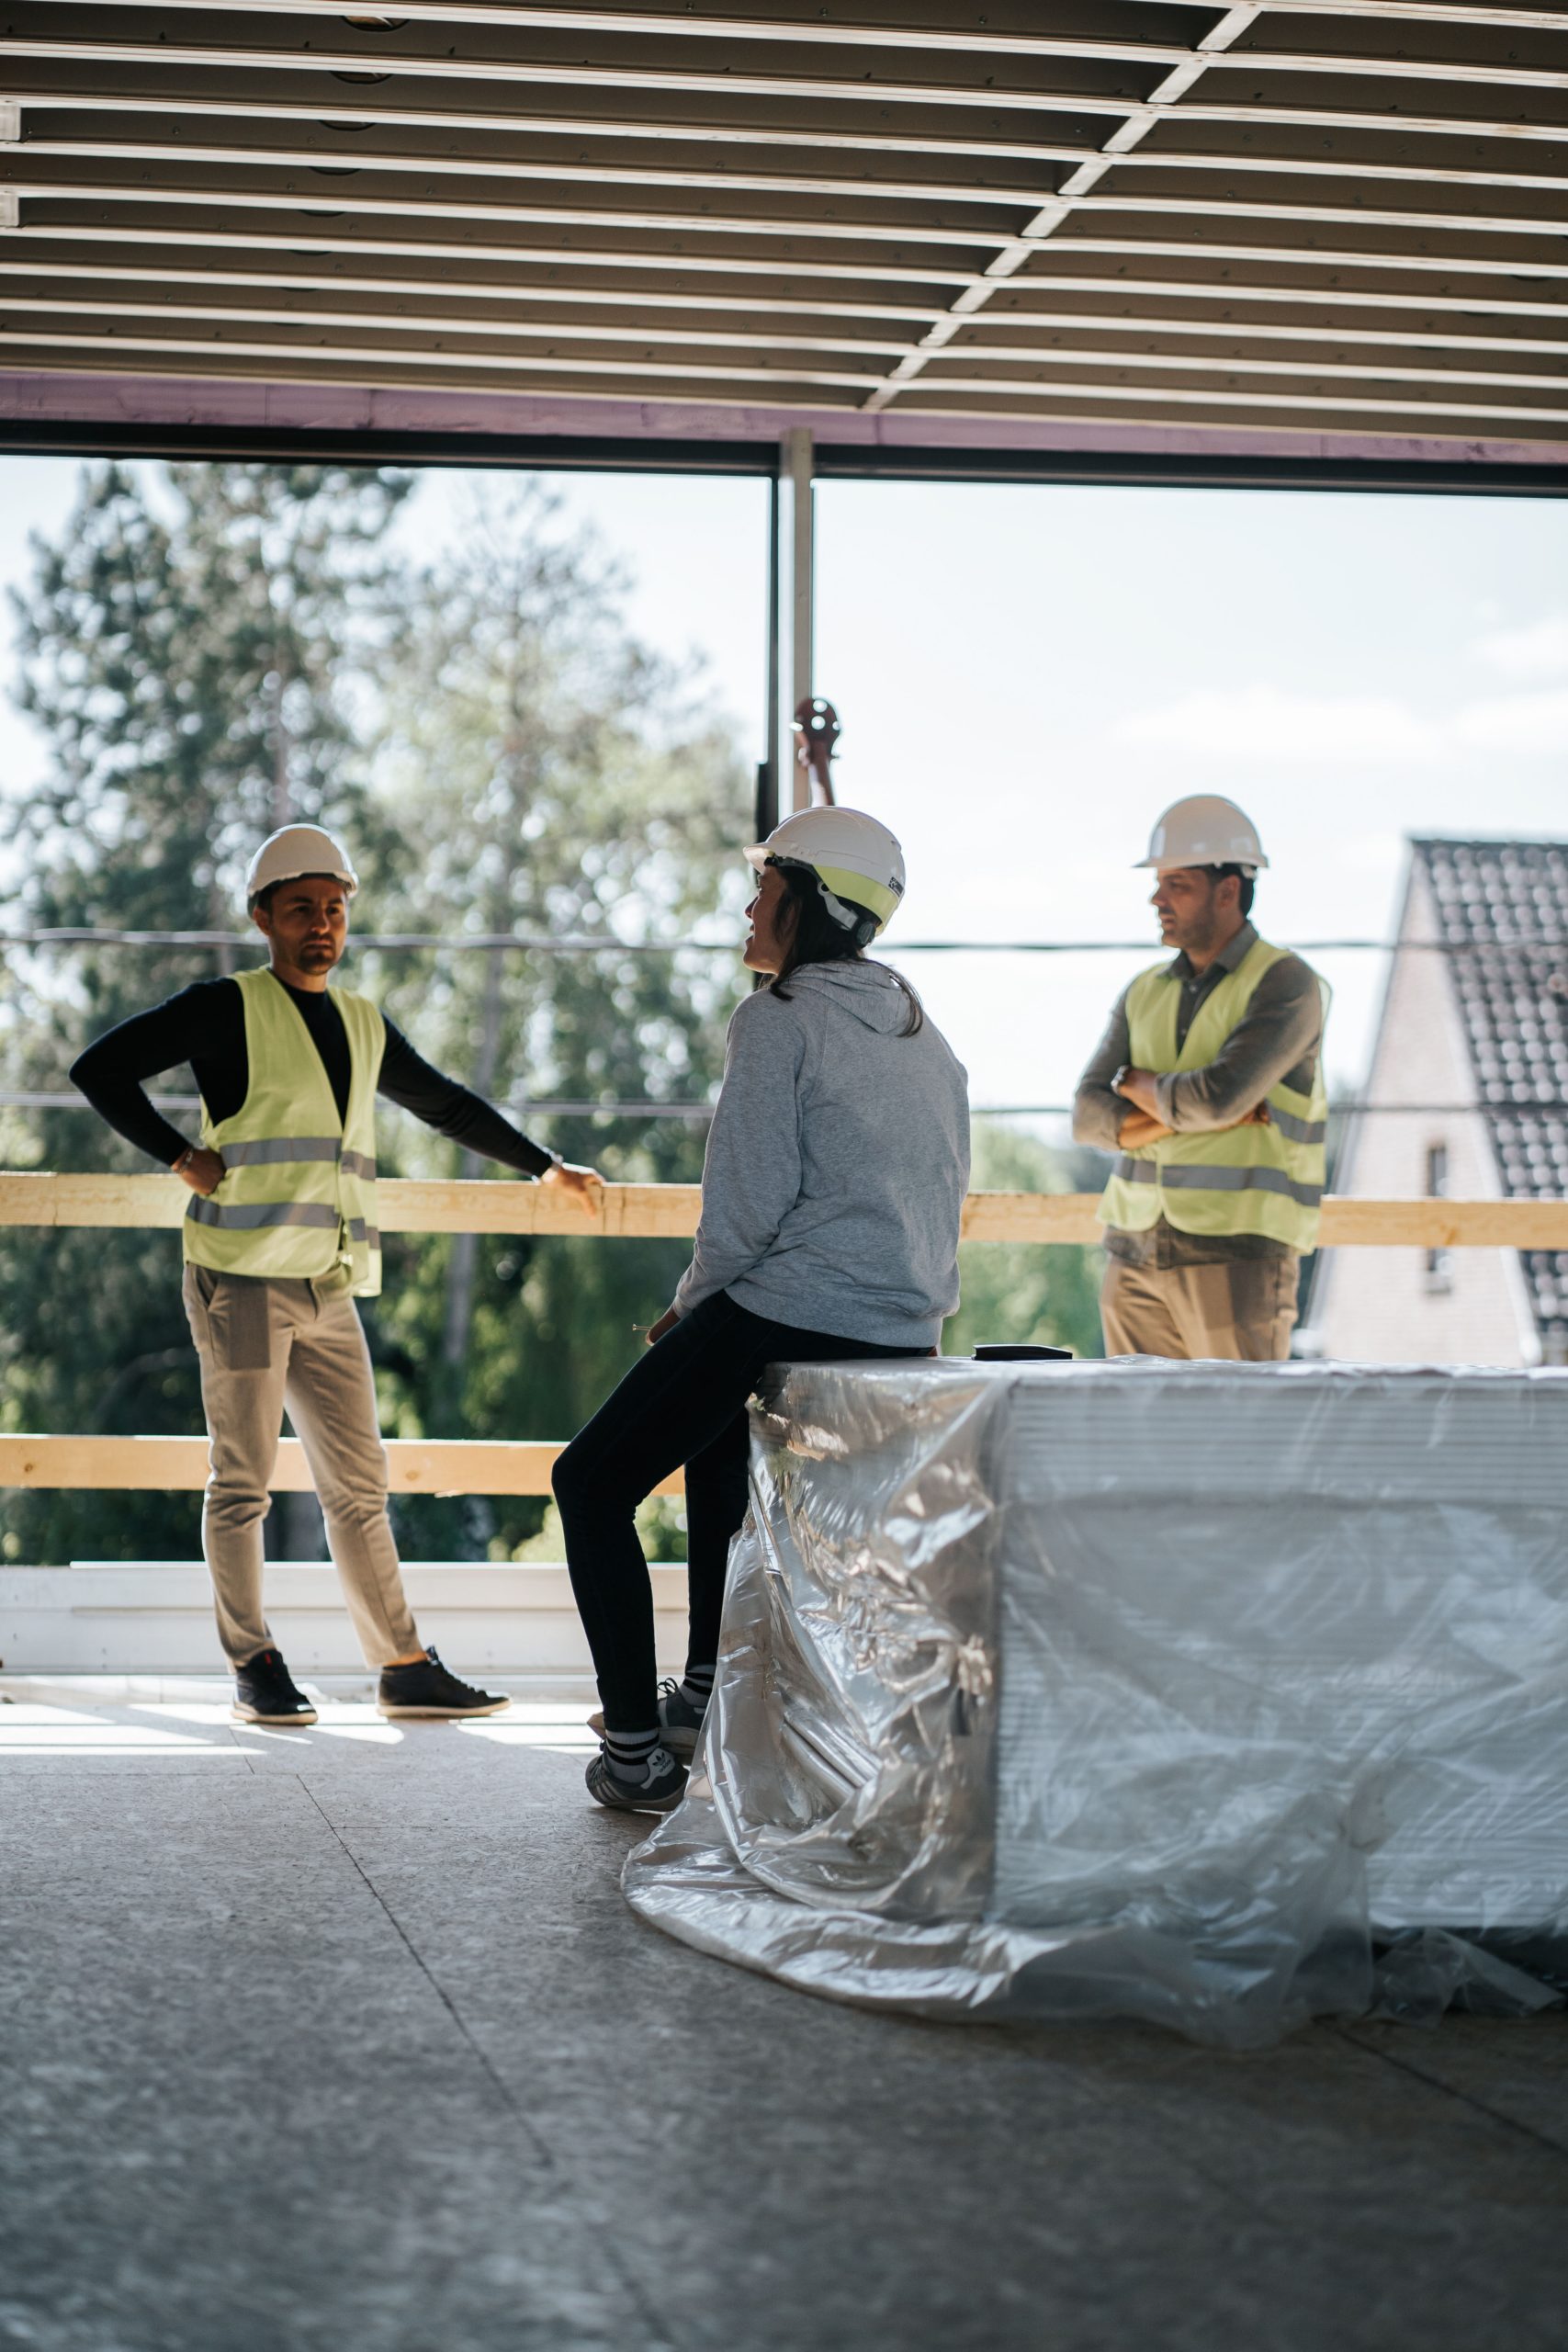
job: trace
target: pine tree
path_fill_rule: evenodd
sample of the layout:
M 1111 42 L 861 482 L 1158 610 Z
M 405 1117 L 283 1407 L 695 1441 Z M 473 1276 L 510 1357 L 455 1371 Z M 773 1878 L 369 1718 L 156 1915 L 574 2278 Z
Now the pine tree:
M 603 953 L 446 952 L 390 967 L 385 1003 L 422 1049 L 485 1095 L 581 1100 L 705 1099 L 721 1068 L 723 1027 L 741 981 L 738 956 L 646 951 L 637 942 L 681 942 L 724 904 L 738 911 L 747 887 L 737 852 L 749 822 L 745 779 L 728 732 L 673 672 L 627 635 L 614 574 L 589 539 L 563 536 L 555 501 L 525 481 L 502 501 L 473 505 L 457 546 L 412 583 L 389 696 L 382 785 L 408 858 L 385 910 L 392 927 L 479 936 L 517 933 L 602 938 Z M 601 1402 L 639 1345 L 631 1329 L 660 1313 L 689 1254 L 685 1244 L 461 1236 L 418 1250 L 398 1250 L 377 1320 L 389 1386 L 410 1430 L 537 1439 L 567 1437 Z M 690 1123 L 604 1116 L 528 1130 L 621 1181 L 697 1181 L 703 1131 Z M 400 1505 L 407 1540 L 426 1555 L 457 1544 L 513 1548 L 539 1524 L 540 1506 L 514 1499 L 478 1508 Z M 401 1148 L 434 1166 L 443 1150 L 405 1129 Z M 463 1175 L 499 1172 L 465 1158 Z
M 234 949 L 95 947 L 35 953 L 8 972 L 0 1047 L 10 1087 L 57 1090 L 81 1046 L 128 1013 L 250 956 L 238 895 L 245 862 L 260 837 L 294 816 L 340 825 L 374 855 L 384 835 L 370 802 L 355 701 L 386 618 L 384 535 L 409 485 L 404 477 L 332 467 L 85 468 L 77 504 L 56 544 L 36 541 L 32 590 L 15 601 L 23 676 L 18 699 L 51 743 L 51 775 L 14 813 L 21 876 L 15 914 L 27 927 L 234 931 Z M 179 1299 L 177 1246 L 167 1233 L 0 1230 L 0 1410 L 6 1427 L 82 1431 L 187 1431 L 200 1426 L 196 1369 Z M 84 1491 L 7 1497 L 4 1544 L 12 1558 L 192 1555 L 198 1504 L 194 1497 Z M 80 1110 L 36 1113 L 7 1155 L 42 1167 L 146 1169 L 147 1162 Z

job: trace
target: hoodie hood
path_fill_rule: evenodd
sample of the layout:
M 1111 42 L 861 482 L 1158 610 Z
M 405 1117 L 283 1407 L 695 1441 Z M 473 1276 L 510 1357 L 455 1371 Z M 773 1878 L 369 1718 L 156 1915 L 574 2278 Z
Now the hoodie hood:
M 791 995 L 798 991 L 824 1000 L 873 1032 L 886 1035 L 901 1033 L 909 1020 L 909 999 L 889 967 L 874 961 L 858 960 L 807 964 L 789 975 L 785 985 Z

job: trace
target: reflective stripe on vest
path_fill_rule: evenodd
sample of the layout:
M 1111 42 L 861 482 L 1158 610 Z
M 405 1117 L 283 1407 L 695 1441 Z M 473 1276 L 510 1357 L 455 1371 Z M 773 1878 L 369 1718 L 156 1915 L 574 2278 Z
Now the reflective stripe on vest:
M 186 1216 L 194 1222 L 231 1230 L 254 1230 L 265 1227 L 288 1227 L 303 1226 L 335 1229 L 343 1221 L 335 1204 L 299 1202 L 221 1205 L 210 1198 L 197 1198 L 186 1210 Z
M 378 1161 L 358 1152 L 343 1149 L 339 1136 L 269 1137 L 250 1142 L 232 1140 L 223 1148 L 226 1165 L 231 1167 L 305 1161 L 340 1161 L 344 1171 L 375 1181 Z
M 1101 1204 L 1101 1222 L 1122 1230 L 1145 1230 L 1161 1219 L 1179 1230 L 1209 1236 L 1249 1235 L 1269 1238 L 1304 1252 L 1315 1247 L 1325 1175 L 1326 1117 L 1320 1037 L 1309 1093 L 1279 1083 L 1268 1094 L 1269 1122 L 1202 1133 L 1180 1133 L 1118 1156 Z M 1180 981 L 1165 964 L 1135 979 L 1126 999 L 1131 1065 L 1160 1073 L 1197 1069 L 1213 1061 L 1247 1012 L 1258 983 L 1286 953 L 1259 940 L 1201 1002 L 1179 1050 L 1175 1046 Z M 1319 980 L 1325 1011 L 1328 993 Z
M 333 992 L 349 1046 L 351 1077 L 346 1117 L 341 1121 L 324 1066 L 296 1004 L 269 969 L 238 975 L 243 1002 L 249 1080 L 245 1102 L 231 1118 L 214 1123 L 204 1110 L 202 1141 L 223 1157 L 226 1174 L 212 1197 L 191 1196 L 184 1227 L 186 1259 L 217 1270 L 263 1277 L 316 1279 L 346 1265 L 355 1292 L 372 1295 L 380 1287 L 380 1235 L 375 1211 L 375 1099 L 385 1035 L 380 1014 L 369 1001 L 349 991 Z
M 1122 1182 L 1209 1191 L 1258 1190 L 1277 1193 L 1307 1207 L 1316 1209 L 1322 1199 L 1322 1186 L 1297 1182 L 1282 1170 L 1272 1167 L 1231 1168 L 1208 1165 L 1197 1167 L 1168 1166 L 1162 1169 L 1122 1155 L 1116 1161 L 1113 1173 Z

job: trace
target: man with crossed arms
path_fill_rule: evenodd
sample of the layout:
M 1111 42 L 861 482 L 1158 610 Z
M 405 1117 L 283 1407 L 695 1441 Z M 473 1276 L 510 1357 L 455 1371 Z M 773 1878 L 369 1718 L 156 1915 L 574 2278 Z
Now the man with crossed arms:
M 1074 1098 L 1074 1139 L 1118 1153 L 1101 1205 L 1108 1259 L 1100 1311 L 1107 1353 L 1264 1361 L 1286 1359 L 1296 1317 L 1301 1256 L 1315 1248 L 1324 1181 L 1326 1103 L 1321 1066 L 1327 989 L 1303 959 L 1263 940 L 1249 920 L 1257 875 L 1269 863 L 1251 820 L 1229 799 L 1204 794 L 1178 802 L 1157 820 L 1143 866 L 1156 873 L 1151 901 L 1175 960 L 1148 968 L 1123 993 Z

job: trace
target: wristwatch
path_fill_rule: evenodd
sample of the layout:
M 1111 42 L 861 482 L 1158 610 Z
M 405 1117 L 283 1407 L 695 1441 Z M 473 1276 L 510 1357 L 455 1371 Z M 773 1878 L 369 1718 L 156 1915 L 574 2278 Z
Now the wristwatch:
M 197 1155 L 197 1146 L 187 1146 L 182 1154 L 172 1165 L 172 1172 L 182 1173 L 192 1162 Z

